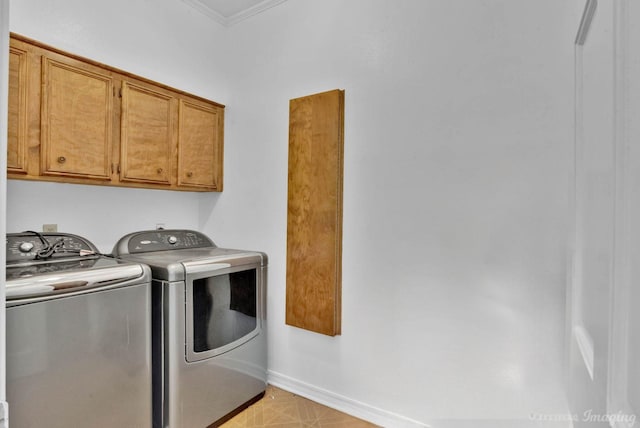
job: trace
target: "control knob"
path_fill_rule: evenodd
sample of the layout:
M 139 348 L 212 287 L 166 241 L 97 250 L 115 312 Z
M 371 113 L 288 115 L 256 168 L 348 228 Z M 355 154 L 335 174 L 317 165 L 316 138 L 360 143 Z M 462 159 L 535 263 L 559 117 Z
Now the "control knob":
M 24 242 L 20 244 L 19 247 L 20 252 L 27 253 L 31 251 L 34 247 L 34 244 L 30 242 Z
M 178 240 L 176 236 L 171 235 L 171 236 L 168 237 L 168 243 L 172 245 L 177 243 Z

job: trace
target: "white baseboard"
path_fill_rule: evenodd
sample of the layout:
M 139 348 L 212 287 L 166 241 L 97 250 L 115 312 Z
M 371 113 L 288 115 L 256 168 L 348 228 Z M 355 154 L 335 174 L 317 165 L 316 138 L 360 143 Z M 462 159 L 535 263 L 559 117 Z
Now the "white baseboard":
M 321 404 L 375 424 L 385 428 L 429 428 L 429 425 L 405 417 L 340 395 L 276 372 L 268 371 L 268 382 L 274 386 L 301 396 Z

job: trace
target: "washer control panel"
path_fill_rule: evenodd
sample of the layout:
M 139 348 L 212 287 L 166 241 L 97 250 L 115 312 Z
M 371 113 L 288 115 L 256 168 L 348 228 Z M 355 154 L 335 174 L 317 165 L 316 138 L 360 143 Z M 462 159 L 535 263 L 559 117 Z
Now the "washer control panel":
M 6 235 L 6 261 L 8 265 L 19 263 L 35 263 L 45 261 L 50 261 L 82 257 L 89 255 L 94 255 L 98 253 L 97 248 L 87 240 L 79 236 L 75 235 L 59 233 L 45 233 L 25 232 L 23 233 L 10 233 Z
M 145 231 L 132 234 L 127 237 L 127 249 L 129 254 L 142 253 L 160 251 L 182 249 L 188 249 L 210 247 L 216 247 L 214 243 L 206 236 L 196 231 L 186 230 L 156 230 L 152 231 Z

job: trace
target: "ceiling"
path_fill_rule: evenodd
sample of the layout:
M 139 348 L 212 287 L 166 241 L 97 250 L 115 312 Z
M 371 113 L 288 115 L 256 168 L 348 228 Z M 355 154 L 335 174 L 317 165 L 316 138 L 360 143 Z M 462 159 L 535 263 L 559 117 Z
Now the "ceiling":
M 202 13 L 225 26 L 230 26 L 236 23 L 277 5 L 282 3 L 287 0 L 181 0 L 196 9 Z

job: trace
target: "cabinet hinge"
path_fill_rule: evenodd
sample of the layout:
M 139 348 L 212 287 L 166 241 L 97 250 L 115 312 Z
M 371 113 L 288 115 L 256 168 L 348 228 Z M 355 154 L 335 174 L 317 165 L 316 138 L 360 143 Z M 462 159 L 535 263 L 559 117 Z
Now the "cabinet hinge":
M 117 173 L 120 174 L 121 170 L 120 164 L 118 164 L 117 167 Z
M 122 88 L 120 88 L 119 91 L 119 97 L 122 98 Z

